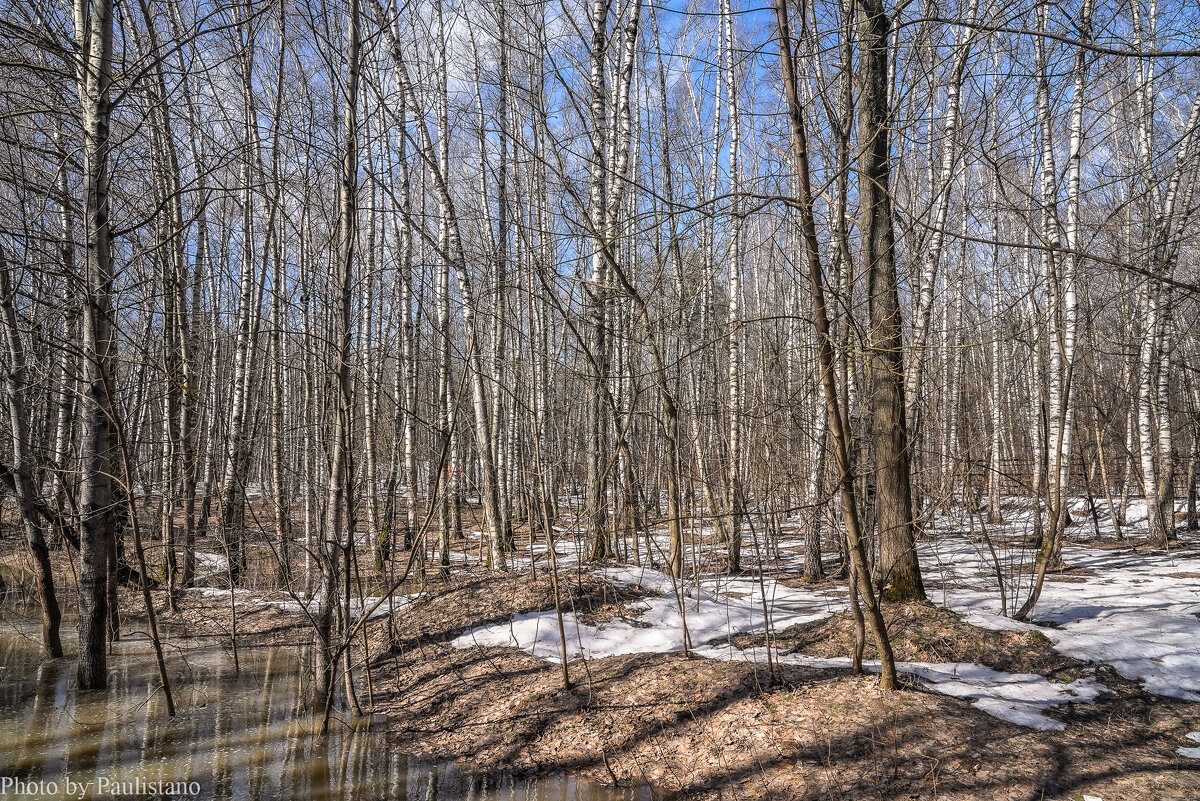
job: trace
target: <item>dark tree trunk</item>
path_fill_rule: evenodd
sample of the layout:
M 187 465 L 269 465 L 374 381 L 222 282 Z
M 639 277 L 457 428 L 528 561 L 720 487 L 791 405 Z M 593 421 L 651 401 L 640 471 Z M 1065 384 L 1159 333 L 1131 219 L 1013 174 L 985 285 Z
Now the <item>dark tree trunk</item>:
M 37 593 L 42 610 L 42 642 L 47 655 L 52 658 L 62 657 L 63 653 L 59 632 L 61 617 L 39 506 L 40 502 L 34 477 L 34 466 L 30 450 L 28 423 L 23 395 L 27 377 L 24 349 L 18 330 L 13 288 L 9 273 L 9 267 L 4 251 L 0 248 L 0 304 L 3 308 L 3 325 L 9 360 L 8 370 L 4 372 L 5 393 L 9 410 L 13 449 L 13 482 L 23 528 L 34 566 Z
M 868 357 L 871 388 L 870 400 L 876 481 L 875 514 L 880 543 L 877 581 L 884 587 L 883 599 L 892 601 L 925 600 L 925 594 L 916 553 L 908 439 L 905 416 L 902 326 L 896 273 L 892 202 L 889 184 L 890 162 L 888 62 L 889 58 L 889 20 L 882 0 L 858 0 L 858 26 L 860 46 L 860 146 L 859 175 L 860 215 L 864 256 L 867 263 L 870 324 L 868 335 Z

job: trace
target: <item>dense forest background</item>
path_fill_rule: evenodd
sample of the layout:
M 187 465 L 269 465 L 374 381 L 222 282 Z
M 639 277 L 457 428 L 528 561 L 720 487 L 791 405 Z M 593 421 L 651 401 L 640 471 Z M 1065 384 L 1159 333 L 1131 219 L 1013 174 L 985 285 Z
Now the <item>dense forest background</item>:
M 80 683 L 103 687 L 118 584 L 141 587 L 148 614 L 200 580 L 317 598 L 318 689 L 329 694 L 354 627 L 349 598 L 450 575 L 465 560 L 499 571 L 551 531 L 578 539 L 587 558 L 646 562 L 672 575 L 752 568 L 787 518 L 803 520 L 808 579 L 842 566 L 884 651 L 880 601 L 925 597 L 915 546 L 938 510 L 968 508 L 985 527 L 1030 509 L 1028 584 L 1007 612 L 1027 616 L 1059 554 L 1074 497 L 1127 533 L 1166 546 L 1180 523 L 1194 529 L 1200 440 L 1200 269 L 1195 248 L 1200 118 L 1200 18 L 1194 5 L 1170 2 L 822 1 L 739 6 L 738 2 L 411 0 L 193 2 L 186 0 L 7 2 L 0 17 L 0 291 L 3 331 L 3 476 L 24 543 L 6 539 L 6 554 L 31 554 L 48 653 L 61 653 L 59 595 L 73 596 L 80 616 Z M 1135 530 L 1120 527 L 1133 498 L 1148 510 Z M 206 552 L 222 555 L 215 579 Z

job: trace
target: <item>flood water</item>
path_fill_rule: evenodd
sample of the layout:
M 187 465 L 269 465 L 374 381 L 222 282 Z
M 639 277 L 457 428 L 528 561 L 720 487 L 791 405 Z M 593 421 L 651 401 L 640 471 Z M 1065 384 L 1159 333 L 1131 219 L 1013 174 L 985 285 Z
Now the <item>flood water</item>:
M 110 660 L 110 689 L 97 692 L 78 692 L 73 659 L 42 661 L 33 632 L 0 632 L 0 799 L 126 798 L 263 800 L 268 799 L 402 799 L 411 800 L 640 801 L 651 798 L 648 789 L 616 789 L 562 777 L 527 782 L 504 776 L 483 781 L 466 776 L 454 766 L 419 763 L 386 750 L 379 734 L 335 720 L 327 738 L 311 737 L 313 721 L 303 702 L 304 674 L 292 648 L 240 650 L 240 673 L 235 673 L 231 658 L 220 648 L 181 650 L 166 644 L 178 715 L 167 719 L 151 652 L 144 641 L 117 642 Z M 64 625 L 64 640 L 73 632 Z

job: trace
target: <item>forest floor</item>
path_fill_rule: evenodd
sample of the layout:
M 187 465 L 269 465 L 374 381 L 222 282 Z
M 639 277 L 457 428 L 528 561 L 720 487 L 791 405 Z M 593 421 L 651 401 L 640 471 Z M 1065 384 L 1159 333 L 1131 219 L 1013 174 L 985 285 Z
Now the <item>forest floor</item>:
M 842 581 L 801 582 L 803 539 L 793 526 L 739 577 L 698 572 L 679 583 L 646 566 L 580 563 L 579 544 L 560 539 L 558 585 L 572 688 L 564 688 L 558 619 L 544 542 L 520 544 L 512 573 L 489 573 L 475 562 L 476 542 L 458 542 L 453 580 L 434 581 L 382 605 L 368 625 L 370 682 L 358 680 L 360 699 L 374 702 L 373 725 L 396 750 L 430 761 L 457 761 L 468 771 L 530 775 L 570 773 L 604 784 L 652 787 L 656 794 L 686 798 L 875 799 L 1142 801 L 1200 799 L 1200 542 L 1185 539 L 1167 553 L 1127 540 L 1073 526 L 1063 570 L 1052 574 L 1029 624 L 1003 616 L 1027 590 L 1028 552 L 1016 516 L 982 537 L 960 520 L 942 519 L 919 546 L 931 604 L 891 605 L 884 610 L 903 681 L 899 693 L 882 693 L 873 674 L 855 676 L 848 667 L 855 634 Z M 312 639 L 304 602 L 280 591 L 220 589 L 221 558 L 210 553 L 200 559 L 215 586 L 184 592 L 177 612 L 159 611 L 163 624 L 204 644 L 229 637 L 234 607 L 240 645 L 307 645 Z M 126 619 L 137 624 L 142 600 L 131 588 L 122 591 Z M 356 599 L 353 615 L 372 605 Z
M 881 693 L 875 679 L 820 660 L 849 653 L 853 631 L 846 614 L 789 626 L 772 639 L 782 661 L 792 653 L 814 657 L 813 665 L 731 661 L 672 652 L 623 654 L 571 662 L 572 690 L 563 689 L 561 666 L 510 647 L 455 647 L 465 628 L 514 621 L 546 607 L 549 581 L 514 575 L 459 581 L 427 595 L 396 621 L 394 647 L 375 661 L 375 699 L 389 737 L 398 749 L 431 760 L 460 759 L 477 770 L 528 774 L 572 772 L 606 783 L 649 784 L 665 794 L 696 798 L 895 799 L 1121 799 L 1200 799 L 1200 769 L 1176 750 L 1200 727 L 1200 706 L 1151 694 L 1110 668 L 1063 656 L 1038 632 L 999 632 L 970 625 L 952 611 L 911 603 L 886 610 L 898 659 L 908 662 L 970 662 L 1007 673 L 1038 675 L 1060 685 L 1089 677 L 1105 687 L 1092 703 L 1067 703 L 1044 713 L 1063 729 L 1033 729 L 1000 720 L 958 698 L 935 693 L 923 680 L 910 676 L 899 693 Z M 640 597 L 618 583 L 577 585 L 564 581 L 565 603 L 597 626 L 636 622 Z M 761 645 L 762 635 L 742 634 L 731 639 L 734 647 Z

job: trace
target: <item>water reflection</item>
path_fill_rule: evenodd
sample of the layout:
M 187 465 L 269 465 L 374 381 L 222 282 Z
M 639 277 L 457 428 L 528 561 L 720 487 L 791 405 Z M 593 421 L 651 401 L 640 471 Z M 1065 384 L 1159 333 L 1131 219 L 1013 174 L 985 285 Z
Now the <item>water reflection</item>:
M 510 801 L 632 801 L 651 798 L 647 790 L 616 790 L 563 777 L 533 782 L 504 778 L 487 782 L 465 776 L 452 765 L 427 765 L 390 753 L 372 731 L 337 721 L 325 739 L 311 737 L 312 720 L 303 703 L 304 677 L 297 658 L 288 649 L 259 649 L 241 654 L 241 673 L 235 675 L 230 658 L 218 648 L 168 652 L 179 715 L 168 721 L 152 659 L 143 642 L 118 642 L 110 659 L 110 690 L 82 693 L 76 690 L 73 660 L 42 661 L 34 640 L 6 633 L 0 637 L 0 799 L 125 798 L 266 800 L 271 799 L 377 799 Z

